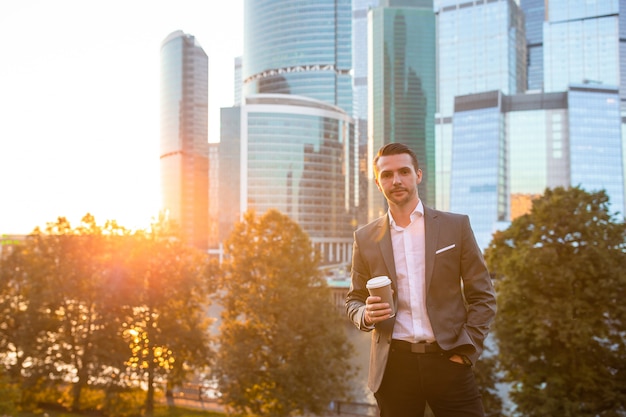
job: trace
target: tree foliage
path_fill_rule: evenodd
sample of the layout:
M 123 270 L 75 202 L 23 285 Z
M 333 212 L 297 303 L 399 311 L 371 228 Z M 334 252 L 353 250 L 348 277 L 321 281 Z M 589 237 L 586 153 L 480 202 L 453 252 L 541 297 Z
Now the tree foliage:
M 478 387 L 480 392 L 485 413 L 485 417 L 503 417 L 502 411 L 503 405 L 501 395 L 497 388 L 497 384 L 501 382 L 497 367 L 497 357 L 493 354 L 492 350 L 489 346 L 485 346 L 485 349 L 480 359 L 473 368 L 474 373 Z
M 17 405 L 19 398 L 19 392 L 14 383 L 13 385 L 1 367 L 0 370 L 0 415 L 5 416 L 14 415 L 17 411 Z
M 199 370 L 208 365 L 210 357 L 208 327 L 212 321 L 206 316 L 209 265 L 205 256 L 164 231 L 154 229 L 148 233 L 136 232 L 134 245 L 129 249 L 130 271 L 135 289 L 132 307 L 123 324 L 124 330 L 123 334 L 131 349 L 131 356 L 127 363 L 127 376 L 145 381 L 148 387 L 147 410 L 151 412 L 154 406 L 154 383 L 156 379 L 169 380 L 170 385 L 182 383 L 190 368 Z
M 79 405 L 81 389 L 93 379 L 103 377 L 102 370 L 107 366 L 124 364 L 120 357 L 112 357 L 124 347 L 120 338 L 113 338 L 115 323 L 112 319 L 110 305 L 112 294 L 104 288 L 105 282 L 103 274 L 108 242 L 106 236 L 120 230 L 115 223 L 110 223 L 104 228 L 97 226 L 93 217 L 86 215 L 78 227 L 73 229 L 64 217 L 48 225 L 45 232 L 38 229 L 3 262 L 0 271 L 3 285 L 0 289 L 0 309 L 6 320 L 0 331 L 0 345 L 5 347 L 4 363 L 14 381 L 23 378 L 24 386 L 34 386 L 43 378 L 53 381 L 74 383 L 74 408 Z
M 244 220 L 235 227 L 225 246 L 226 255 L 221 300 L 223 307 L 217 366 L 223 403 L 243 413 L 259 416 L 285 416 L 307 412 L 318 413 L 326 409 L 330 401 L 346 393 L 352 370 L 347 361 L 350 346 L 344 333 L 341 314 L 332 303 L 329 290 L 318 269 L 318 258 L 308 237 L 296 223 L 277 211 L 271 209 L 259 218 L 252 212 L 246 213 Z
M 210 356 L 206 314 L 208 265 L 205 255 L 186 245 L 171 232 L 165 222 L 155 223 L 149 231 L 130 232 L 111 221 L 100 227 L 92 216 L 86 215 L 78 227 L 73 227 L 63 217 L 47 226 L 45 231 L 36 229 L 23 244 L 15 246 L 12 252 L 0 260 L 0 364 L 4 365 L 13 382 L 20 382 L 25 389 L 40 390 L 43 383 L 70 383 L 73 387 L 72 409 L 80 409 L 82 391 L 85 387 L 100 388 L 108 392 L 119 391 L 144 384 L 148 387 L 146 409 L 152 411 L 155 380 L 182 382 L 187 372 L 207 364 Z
M 507 230 L 496 233 L 485 255 L 491 271 L 495 273 L 499 312 L 494 326 L 499 348 L 499 359 L 507 380 L 512 383 L 511 397 L 522 416 L 617 416 L 626 413 L 626 294 L 626 225 L 609 212 L 609 199 L 604 191 L 590 193 L 576 187 L 549 190 L 540 198 L 534 201 L 530 213 L 516 219 Z

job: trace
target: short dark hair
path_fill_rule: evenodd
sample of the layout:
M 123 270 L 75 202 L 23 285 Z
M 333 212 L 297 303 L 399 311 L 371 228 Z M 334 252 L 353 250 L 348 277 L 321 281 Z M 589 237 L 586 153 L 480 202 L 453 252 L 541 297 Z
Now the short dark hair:
M 378 151 L 376 155 L 373 160 L 375 178 L 378 174 L 377 162 L 381 156 L 386 156 L 402 154 L 408 154 L 411 158 L 415 171 L 416 173 L 419 168 L 419 163 L 416 154 L 407 146 L 401 143 L 389 143 L 382 146 Z

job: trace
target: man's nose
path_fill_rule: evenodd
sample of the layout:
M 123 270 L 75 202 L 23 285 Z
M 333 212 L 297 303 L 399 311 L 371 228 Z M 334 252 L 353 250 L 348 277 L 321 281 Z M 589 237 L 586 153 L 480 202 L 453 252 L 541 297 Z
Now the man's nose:
M 401 183 L 401 179 L 399 173 L 394 173 L 393 179 L 393 183 L 395 184 L 399 184 Z

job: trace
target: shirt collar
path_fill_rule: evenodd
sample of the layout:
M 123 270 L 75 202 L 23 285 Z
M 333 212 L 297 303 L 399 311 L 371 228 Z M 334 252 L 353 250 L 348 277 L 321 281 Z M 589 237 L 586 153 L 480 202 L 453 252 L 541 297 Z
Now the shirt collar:
M 420 198 L 418 202 L 418 203 L 412 212 L 410 216 L 411 222 L 412 224 L 418 216 L 424 217 L 424 207 Z M 390 210 L 388 210 L 389 222 L 390 226 L 393 228 L 403 230 L 401 229 L 405 229 L 402 227 L 397 225 Z

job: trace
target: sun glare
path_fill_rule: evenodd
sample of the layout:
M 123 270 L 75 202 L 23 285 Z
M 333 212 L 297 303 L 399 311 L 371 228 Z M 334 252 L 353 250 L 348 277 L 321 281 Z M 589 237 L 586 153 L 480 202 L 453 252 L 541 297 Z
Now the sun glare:
M 220 108 L 233 105 L 234 58 L 242 52 L 243 1 L 239 0 L 226 3 L 219 13 L 208 13 L 214 7 L 210 2 L 182 0 L 174 3 L 155 3 L 148 0 L 97 2 L 89 5 L 79 0 L 69 0 L 60 5 L 54 2 L 37 1 L 9 2 L 0 12 L 0 48 L 7 65 L 0 66 L 0 114 L 4 115 L 0 130 L 0 234 L 11 235 L 27 234 L 64 216 L 75 226 L 87 212 L 94 216 L 98 225 L 114 219 L 122 227 L 133 230 L 147 228 L 158 215 L 161 203 L 159 158 L 160 98 L 160 45 L 170 32 L 182 30 L 195 36 L 209 56 L 209 142 L 218 142 L 219 135 Z M 148 7 L 155 18 L 145 21 L 144 16 Z M 80 20 L 66 10 L 82 11 Z M 23 45 L 36 45 L 37 54 Z M 15 33 L 19 33 L 20 42 L 15 42 Z

